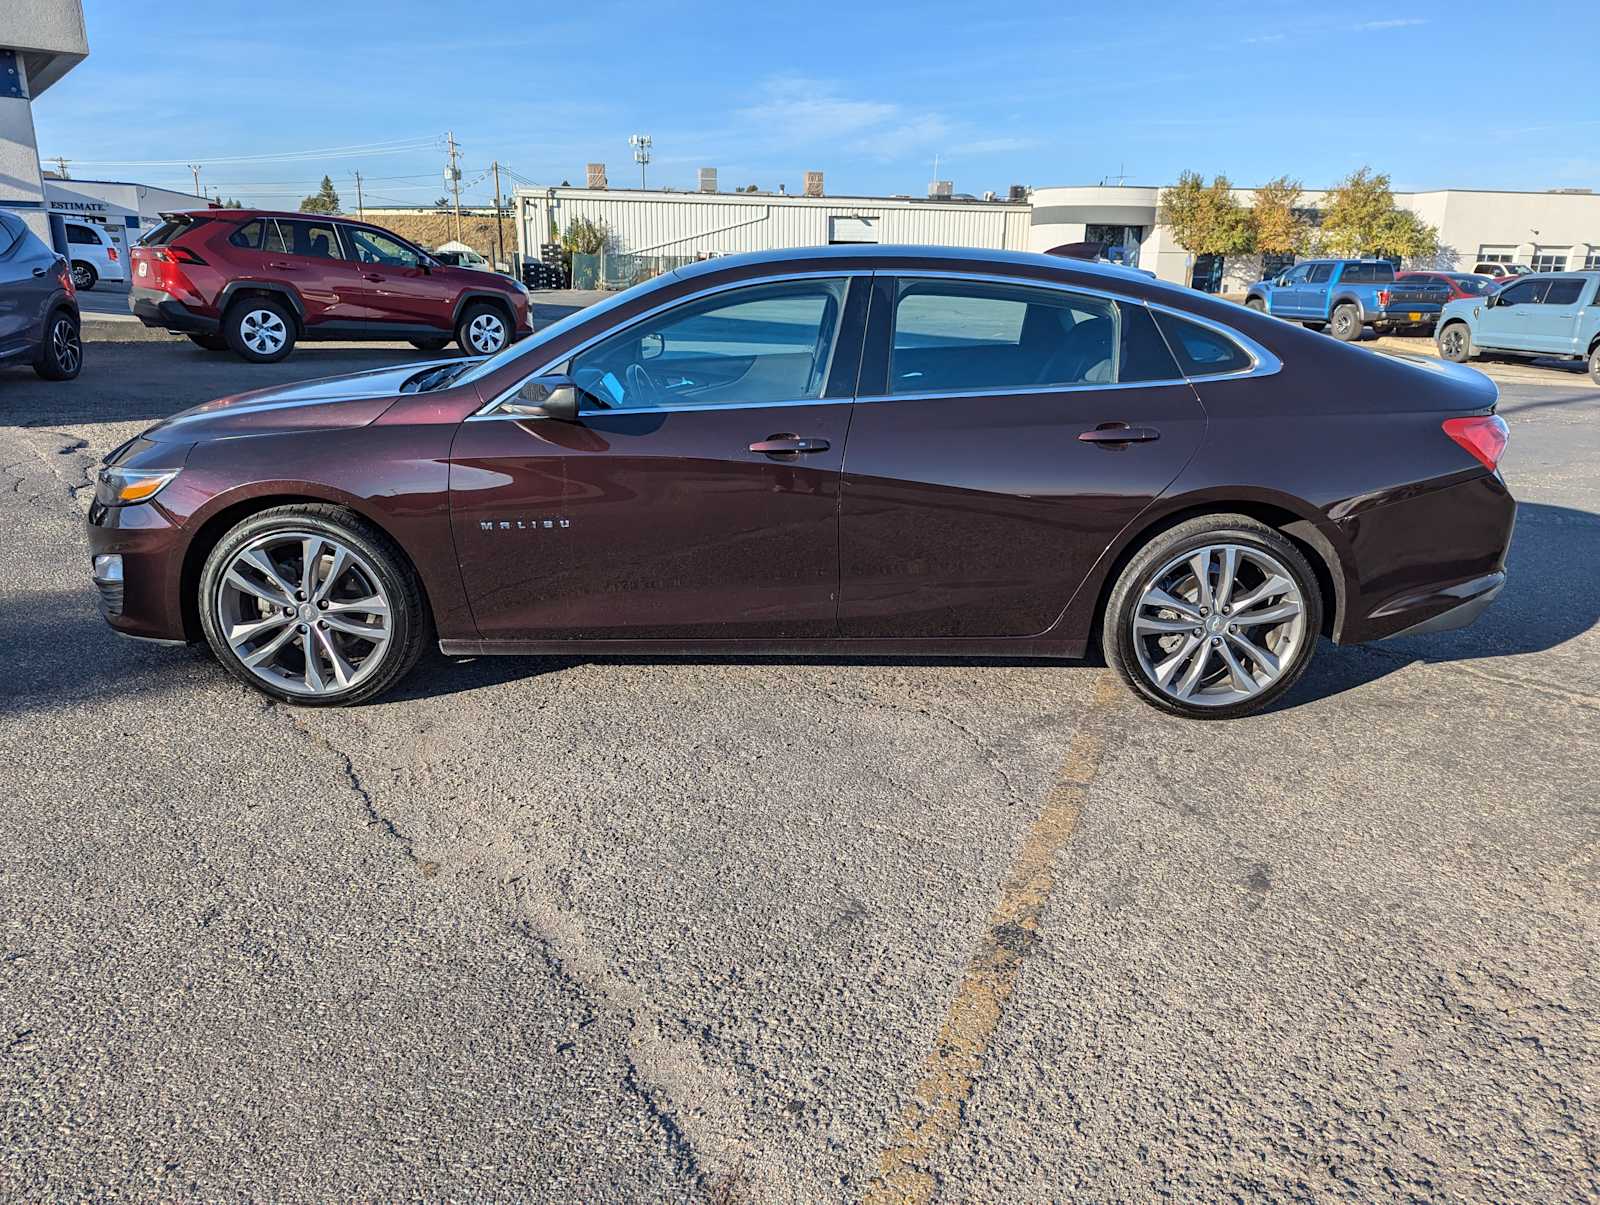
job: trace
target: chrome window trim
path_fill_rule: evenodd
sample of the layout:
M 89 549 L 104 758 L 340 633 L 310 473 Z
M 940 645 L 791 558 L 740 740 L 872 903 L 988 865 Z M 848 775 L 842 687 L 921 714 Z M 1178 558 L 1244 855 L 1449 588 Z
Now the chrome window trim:
M 527 381 L 546 374 L 605 339 L 629 329 L 670 309 L 735 289 L 809 279 L 845 279 L 847 284 L 857 278 L 870 278 L 874 273 L 864 268 L 829 271 L 806 271 L 743 279 L 712 286 L 661 303 L 634 316 L 626 325 L 612 327 L 588 339 L 528 374 L 469 416 L 466 421 L 505 417 L 525 420 L 542 416 L 516 415 L 497 415 L 495 410 L 518 392 Z M 832 399 L 817 398 L 807 402 L 727 403 L 655 407 L 630 407 L 579 411 L 579 417 L 625 413 L 654 413 L 742 407 L 768 407 L 829 402 L 850 402 L 854 398 Z
M 860 395 L 856 397 L 755 403 L 739 402 L 589 410 L 580 410 L 579 418 L 634 413 L 672 413 L 703 410 L 768 408 L 950 398 L 1018 396 L 1150 388 L 1270 376 L 1282 371 L 1282 360 L 1252 338 L 1219 321 L 1174 307 L 1088 286 L 1030 277 L 936 269 L 888 269 L 795 272 L 720 284 L 664 302 L 635 316 L 626 326 L 612 328 L 594 336 L 527 375 L 471 415 L 465 421 L 504 419 L 538 422 L 543 416 L 496 413 L 499 406 L 515 395 L 528 380 L 546 374 L 606 338 L 677 306 L 740 287 L 804 279 L 888 276 L 896 278 L 965 280 L 1043 288 L 1133 305 L 1138 304 L 1209 329 L 1238 346 L 1251 361 L 1250 367 L 1225 373 L 1180 375 L 1174 378 L 1147 381 L 987 388 L 970 390 Z

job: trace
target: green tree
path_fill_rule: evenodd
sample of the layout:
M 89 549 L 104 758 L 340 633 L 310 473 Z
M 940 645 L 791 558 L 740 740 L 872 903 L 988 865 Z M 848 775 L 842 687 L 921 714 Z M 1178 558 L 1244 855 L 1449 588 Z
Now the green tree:
M 324 214 L 338 214 L 341 210 L 341 204 L 330 177 L 325 174 L 317 193 L 303 199 L 298 209 L 302 212 Z
M 1265 254 L 1286 254 L 1300 252 L 1305 248 L 1308 236 L 1307 224 L 1296 210 L 1303 191 L 1301 183 L 1286 176 L 1281 176 L 1254 190 L 1250 214 L 1254 249 Z
M 1180 175 L 1178 184 L 1162 191 L 1159 204 L 1158 221 L 1168 226 L 1179 244 L 1195 255 L 1226 255 L 1247 252 L 1253 248 L 1253 232 L 1250 212 L 1235 198 L 1228 178 L 1218 174 L 1208 186 L 1199 173 L 1186 171 Z
M 1438 231 L 1413 212 L 1396 206 L 1390 186 L 1390 177 L 1364 166 L 1354 172 L 1329 192 L 1323 206 L 1320 239 L 1322 249 L 1335 255 L 1397 257 L 1411 259 L 1432 257 L 1438 250 Z
M 572 219 L 560 240 L 564 252 L 569 261 L 572 254 L 596 254 L 605 248 L 611 236 L 611 231 L 605 223 L 581 217 Z

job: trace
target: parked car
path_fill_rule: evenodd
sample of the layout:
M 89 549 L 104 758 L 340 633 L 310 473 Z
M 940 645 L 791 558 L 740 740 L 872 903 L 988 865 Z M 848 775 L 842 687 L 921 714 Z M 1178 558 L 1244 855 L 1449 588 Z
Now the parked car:
M 1483 261 L 1474 266 L 1473 273 L 1500 279 L 1509 278 L 1528 274 L 1532 271 L 1528 265 L 1487 261 Z
M 447 250 L 438 248 L 431 253 L 439 262 L 449 266 L 480 271 L 493 271 L 494 269 L 487 259 L 469 248 Z
M 1496 278 L 1476 274 L 1441 272 L 1409 271 L 1399 273 L 1395 279 L 1402 281 L 1424 281 L 1444 285 L 1449 291 L 1449 300 L 1480 298 L 1492 292 L 1496 286 Z
M 37 237 L 19 216 L 0 208 L 0 365 L 26 359 L 40 377 L 49 380 L 64 380 L 76 377 L 83 366 L 79 310 L 69 262 Z
M 376 226 L 339 217 L 238 209 L 163 214 L 164 223 L 133 248 L 134 278 L 129 307 L 146 325 L 188 335 L 197 344 L 212 351 L 229 348 L 248 361 L 269 362 L 285 358 L 299 340 L 405 340 L 421 350 L 439 351 L 453 338 L 470 355 L 493 354 L 531 333 L 527 289 L 503 276 L 447 266 L 397 235 Z
M 1250 308 L 1297 321 L 1317 329 L 1327 329 L 1340 341 L 1360 340 L 1365 326 L 1371 324 L 1379 334 L 1404 328 L 1431 328 L 1448 298 L 1447 286 L 1423 282 L 1399 282 L 1389 260 L 1306 260 L 1276 277 L 1250 286 L 1245 304 Z
M 1523 276 L 1483 298 L 1452 302 L 1445 310 L 1436 337 L 1439 353 L 1447 360 L 1462 364 L 1484 351 L 1522 356 L 1585 360 L 1592 379 L 1600 385 L 1600 271 L 1577 271 Z
M 122 284 L 128 279 L 124 259 L 109 234 L 101 227 L 92 223 L 69 221 L 64 222 L 69 251 L 72 276 L 77 290 L 91 290 L 100 279 Z
M 434 639 L 446 655 L 606 653 L 1085 656 L 1093 639 L 1136 694 L 1159 708 L 1193 718 L 1239 716 L 1275 701 L 1304 673 L 1320 634 L 1345 644 L 1468 624 L 1501 589 L 1515 505 L 1496 468 L 1507 434 L 1488 378 L 1439 361 L 1374 356 L 1216 299 L 1115 268 L 1038 255 L 935 247 L 829 246 L 728 257 L 678 268 L 587 308 L 487 360 L 391 368 L 247 393 L 194 408 L 153 427 L 107 456 L 87 524 L 104 614 L 118 632 L 166 641 L 206 640 L 232 675 L 281 702 L 356 703 L 392 689 Z

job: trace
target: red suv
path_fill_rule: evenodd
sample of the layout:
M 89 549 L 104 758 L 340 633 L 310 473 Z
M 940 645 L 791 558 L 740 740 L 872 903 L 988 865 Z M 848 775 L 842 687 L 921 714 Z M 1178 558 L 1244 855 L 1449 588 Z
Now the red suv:
M 257 210 L 214 209 L 163 214 L 163 223 L 132 250 L 131 310 L 146 325 L 181 333 L 210 351 L 230 348 L 248 361 L 271 362 L 285 358 L 299 340 L 406 340 L 424 351 L 440 350 L 453 338 L 468 355 L 491 355 L 531 332 L 527 291 L 520 283 L 494 273 L 448 267 L 393 233 L 369 224 L 321 215 Z

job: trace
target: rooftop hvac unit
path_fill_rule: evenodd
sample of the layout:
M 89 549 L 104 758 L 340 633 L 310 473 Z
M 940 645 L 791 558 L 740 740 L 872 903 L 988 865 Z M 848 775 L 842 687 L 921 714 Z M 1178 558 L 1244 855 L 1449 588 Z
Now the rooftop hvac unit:
M 587 187 L 591 189 L 606 189 L 608 185 L 604 163 L 588 163 L 587 168 Z
M 820 171 L 805 171 L 804 176 L 804 195 L 811 197 L 822 197 L 824 193 L 824 174 Z
M 1025 202 L 1027 199 L 1027 187 L 1019 184 L 1012 184 L 1008 191 L 1008 201 L 1015 203 Z
M 701 167 L 699 171 L 699 191 L 703 193 L 716 193 L 718 189 L 718 182 L 717 169 L 713 167 Z
M 928 198 L 949 199 L 953 194 L 953 182 L 946 180 L 936 180 L 929 183 L 928 192 Z

